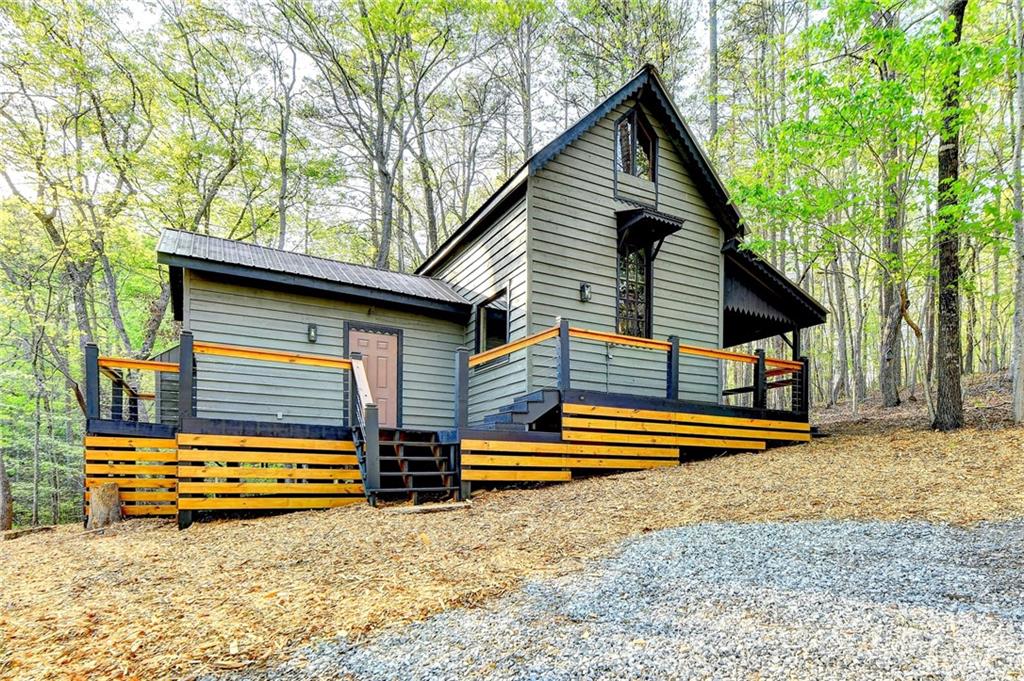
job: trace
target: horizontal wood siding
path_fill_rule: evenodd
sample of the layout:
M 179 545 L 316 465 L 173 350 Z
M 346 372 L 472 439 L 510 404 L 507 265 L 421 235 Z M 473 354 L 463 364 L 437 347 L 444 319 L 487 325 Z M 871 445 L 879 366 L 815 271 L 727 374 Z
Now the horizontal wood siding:
M 526 202 L 525 197 L 515 203 L 480 236 L 459 251 L 435 276 L 450 283 L 475 306 L 488 299 L 505 286 L 509 286 L 510 306 L 510 341 L 527 336 L 527 269 L 526 246 L 527 233 Z M 495 362 L 472 369 L 470 375 L 469 422 L 476 422 L 526 392 L 527 382 L 526 358 L 528 350 L 521 350 Z M 476 306 L 466 331 L 464 342 L 473 354 L 476 350 Z
M 615 331 L 617 249 L 615 212 L 633 205 L 615 198 L 612 125 L 632 105 L 628 102 L 616 109 L 530 178 L 529 199 L 532 217 L 530 237 L 531 325 L 533 332 L 552 324 L 561 315 L 573 325 L 598 330 Z M 677 155 L 666 132 L 651 113 L 647 116 L 659 137 L 657 210 L 685 219 L 684 228 L 667 238 L 654 264 L 653 332 L 656 339 L 678 334 L 683 344 L 719 348 L 721 323 L 722 232 Z M 663 396 L 665 388 L 666 362 L 665 352 L 606 346 L 601 343 L 573 340 L 573 388 Z M 680 398 L 716 402 L 720 401 L 718 361 L 682 355 L 680 363 Z M 549 346 L 533 351 L 530 390 L 554 384 L 554 352 Z M 639 195 L 643 182 L 620 179 L 619 192 Z M 579 302 L 579 283 L 591 283 L 592 301 Z M 654 198 L 651 192 L 643 192 L 644 199 Z
M 454 351 L 464 340 L 463 325 L 412 313 L 313 296 L 246 287 L 209 278 L 189 271 L 189 297 L 186 321 L 196 340 L 340 357 L 343 353 L 343 329 L 345 320 L 394 327 L 403 329 L 402 426 L 410 428 L 444 429 L 453 427 Z M 197 354 L 197 415 L 201 417 L 337 425 L 347 424 L 348 371 Z M 310 344 L 305 336 L 310 322 L 318 326 L 318 341 Z

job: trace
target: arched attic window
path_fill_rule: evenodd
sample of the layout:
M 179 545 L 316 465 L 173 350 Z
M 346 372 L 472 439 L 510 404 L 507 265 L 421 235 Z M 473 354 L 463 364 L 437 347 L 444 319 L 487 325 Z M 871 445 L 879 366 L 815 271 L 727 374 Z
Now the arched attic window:
M 656 181 L 656 166 L 657 138 L 642 112 L 635 107 L 621 117 L 615 124 L 615 157 L 618 171 L 652 181 Z

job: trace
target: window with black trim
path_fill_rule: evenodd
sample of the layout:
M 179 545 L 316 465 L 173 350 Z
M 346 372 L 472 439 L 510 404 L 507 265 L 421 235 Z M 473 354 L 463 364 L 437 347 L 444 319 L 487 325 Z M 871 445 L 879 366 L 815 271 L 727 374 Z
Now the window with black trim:
M 652 297 L 652 288 L 651 247 L 647 245 L 627 244 L 620 247 L 618 255 L 618 296 L 616 316 L 617 333 L 630 336 L 651 337 L 652 327 L 651 321 Z
M 500 346 L 509 342 L 509 302 L 508 289 L 506 288 L 478 306 L 477 317 L 477 352 L 483 352 Z
M 634 109 L 622 117 L 617 123 L 615 129 L 615 152 L 617 167 L 620 172 L 656 181 L 656 137 L 643 114 Z

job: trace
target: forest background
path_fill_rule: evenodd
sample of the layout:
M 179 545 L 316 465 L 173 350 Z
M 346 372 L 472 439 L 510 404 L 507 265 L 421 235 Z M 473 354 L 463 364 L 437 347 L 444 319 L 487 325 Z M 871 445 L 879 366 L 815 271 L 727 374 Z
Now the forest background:
M 95 341 L 103 354 L 147 357 L 175 343 L 166 270 L 155 263 L 154 242 L 162 227 L 188 230 L 409 272 L 535 151 L 631 76 L 643 63 L 654 63 L 729 188 L 752 233 L 747 243 L 828 306 L 830 321 L 805 338 L 817 408 L 847 399 L 855 406 L 876 389 L 888 405 L 941 393 L 943 356 L 960 372 L 1014 372 L 1024 329 L 1024 227 L 1021 223 L 1021 141 L 1024 125 L 1022 0 L 953 2 L 842 0 L 281 0 L 235 2 L 218 0 L 0 0 L 0 525 L 54 523 L 80 519 L 83 347 Z M 942 334 L 940 302 L 958 305 L 952 333 Z M 1015 389 L 1018 420 L 1024 411 L 1024 380 Z

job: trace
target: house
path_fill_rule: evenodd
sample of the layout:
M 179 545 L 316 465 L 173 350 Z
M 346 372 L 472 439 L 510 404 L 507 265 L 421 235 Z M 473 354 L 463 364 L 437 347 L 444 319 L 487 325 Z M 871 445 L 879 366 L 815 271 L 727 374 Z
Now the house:
M 565 480 L 582 471 L 633 469 L 675 464 L 685 452 L 763 449 L 773 443 L 808 440 L 808 362 L 801 356 L 800 331 L 825 322 L 824 308 L 762 259 L 741 247 L 745 229 L 741 216 L 653 70 L 649 65 L 586 116 L 534 155 L 413 273 L 397 273 L 170 229 L 161 236 L 157 257 L 170 271 L 174 317 L 183 328 L 181 346 L 149 361 L 100 357 L 92 350 L 89 423 L 87 451 L 103 452 L 87 461 L 87 479 L 130 475 L 176 482 L 174 505 L 140 496 L 134 505 L 190 518 L 191 510 L 321 507 L 400 490 L 414 495 L 470 491 L 470 484 Z M 720 349 L 781 335 L 793 350 L 790 359 Z M 132 372 L 151 370 L 157 377 L 151 396 L 132 387 Z M 735 388 L 723 385 L 727 364 L 743 367 L 752 382 Z M 99 376 L 111 378 L 110 417 L 100 419 Z M 139 401 L 153 399 L 153 424 L 139 421 Z M 117 438 L 145 436 L 159 449 L 117 443 Z M 141 463 L 136 454 L 166 457 L 153 467 Z M 123 451 L 123 459 L 102 459 L 112 451 Z

